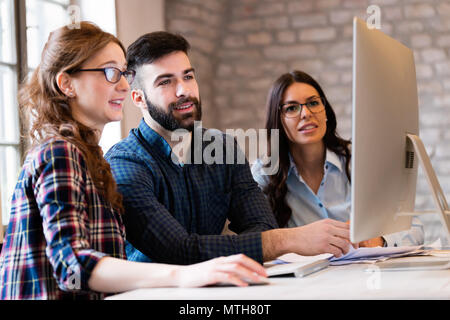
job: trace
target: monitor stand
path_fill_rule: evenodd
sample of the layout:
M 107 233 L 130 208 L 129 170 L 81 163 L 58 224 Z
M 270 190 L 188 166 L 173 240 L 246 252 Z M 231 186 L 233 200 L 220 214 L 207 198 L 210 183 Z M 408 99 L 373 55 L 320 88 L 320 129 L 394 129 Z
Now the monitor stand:
M 423 169 L 433 196 L 437 211 L 427 211 L 401 212 L 397 213 L 397 216 L 408 216 L 426 214 L 437 213 L 446 232 L 448 243 L 450 243 L 450 210 L 444 194 L 436 176 L 429 157 L 422 141 L 417 135 L 407 134 L 408 141 L 412 143 L 416 155 L 418 155 L 419 161 Z M 426 260 L 428 261 L 414 261 L 398 262 L 394 260 L 375 264 L 383 271 L 408 270 L 417 270 L 450 269 L 450 260 L 444 261 Z
M 437 208 L 437 212 L 435 211 L 423 211 L 405 212 L 401 212 L 397 213 L 397 216 L 407 216 L 427 214 L 433 213 L 437 213 L 444 228 L 446 232 L 446 236 L 449 243 L 450 243 L 450 210 L 444 194 L 437 178 L 429 157 L 422 141 L 417 135 L 407 134 L 407 138 L 412 144 L 416 155 L 418 155 L 419 161 L 423 169 L 429 185 L 435 204 Z

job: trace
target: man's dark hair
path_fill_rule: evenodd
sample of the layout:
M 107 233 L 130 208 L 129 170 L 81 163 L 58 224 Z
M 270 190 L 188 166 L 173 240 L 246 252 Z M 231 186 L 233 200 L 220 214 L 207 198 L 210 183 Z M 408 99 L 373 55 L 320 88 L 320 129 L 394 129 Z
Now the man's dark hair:
M 141 65 L 151 63 L 164 56 L 173 52 L 181 51 L 187 54 L 190 48 L 190 45 L 184 37 L 178 34 L 174 34 L 163 31 L 148 33 L 140 37 L 128 47 L 126 56 L 128 68 L 137 72 L 137 70 Z

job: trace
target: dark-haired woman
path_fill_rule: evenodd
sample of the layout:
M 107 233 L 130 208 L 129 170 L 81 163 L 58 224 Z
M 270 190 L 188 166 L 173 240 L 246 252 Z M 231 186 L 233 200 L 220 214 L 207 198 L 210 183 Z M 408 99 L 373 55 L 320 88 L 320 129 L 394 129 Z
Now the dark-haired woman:
M 282 75 L 275 82 L 270 90 L 267 103 L 267 116 L 266 129 L 279 129 L 279 170 L 273 175 L 266 175 L 261 161 L 257 161 L 252 168 L 253 176 L 268 198 L 280 227 L 293 227 L 307 225 L 323 219 L 329 224 L 335 221 L 344 222 L 349 221 L 351 201 L 350 141 L 340 138 L 336 131 L 336 116 L 320 85 L 309 75 L 301 71 L 294 71 Z M 423 243 L 423 226 L 418 218 L 414 218 L 412 228 L 408 231 L 401 232 L 371 239 L 361 242 L 358 246 L 384 246 L 417 245 Z M 325 236 L 330 232 L 330 228 L 325 225 L 318 230 Z
M 243 279 L 258 282 L 266 273 L 260 264 L 242 255 L 218 258 L 192 266 L 181 266 L 131 262 L 126 260 L 124 245 L 125 232 L 121 216 L 123 212 L 122 199 L 116 188 L 109 165 L 104 159 L 98 143 L 105 123 L 122 119 L 122 106 L 134 77 L 133 73 L 127 70 L 124 47 L 117 38 L 90 23 L 82 22 L 77 29 L 63 27 L 51 33 L 43 51 L 41 62 L 29 81 L 20 91 L 20 104 L 24 115 L 31 114 L 33 122 L 29 135 L 33 144 L 27 156 L 13 194 L 10 218 L 0 259 L 0 299 L 92 299 L 104 297 L 104 293 L 111 293 L 146 287 L 177 286 L 200 286 L 221 282 L 244 286 L 248 284 Z

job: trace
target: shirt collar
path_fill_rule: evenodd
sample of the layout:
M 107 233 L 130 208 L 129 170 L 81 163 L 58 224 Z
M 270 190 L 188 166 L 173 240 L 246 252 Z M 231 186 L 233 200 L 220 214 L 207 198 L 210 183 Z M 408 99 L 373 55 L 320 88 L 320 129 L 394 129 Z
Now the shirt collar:
M 161 153 L 167 157 L 170 157 L 172 151 L 170 146 L 164 138 L 163 138 L 155 131 L 142 119 L 139 125 L 139 130 L 144 139 L 151 145 L 152 150 L 155 150 Z
M 328 163 L 335 166 L 338 170 L 342 172 L 343 170 L 342 163 L 338 155 L 334 152 L 328 149 L 327 148 L 326 155 L 325 163 Z
M 342 172 L 343 171 L 342 164 L 342 163 L 338 155 L 332 151 L 328 149 L 326 149 L 325 167 L 328 164 L 332 165 Z M 291 171 L 300 177 L 299 173 L 298 173 L 296 165 L 290 152 L 287 154 L 289 154 L 290 166 L 288 171 L 288 175 L 291 174 Z
M 300 177 L 300 175 L 299 175 L 294 161 L 292 156 L 290 152 L 288 152 L 290 165 L 288 172 L 288 176 L 292 173 L 293 173 L 298 176 Z

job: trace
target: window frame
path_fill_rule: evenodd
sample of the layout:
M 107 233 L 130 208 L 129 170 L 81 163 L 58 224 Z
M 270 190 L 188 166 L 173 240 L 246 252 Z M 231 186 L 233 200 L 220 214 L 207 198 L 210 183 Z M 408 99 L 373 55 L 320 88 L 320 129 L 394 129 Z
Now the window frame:
M 14 0 L 13 3 L 14 34 L 15 44 L 14 42 L 16 56 L 15 63 L 0 61 L 0 66 L 6 67 L 13 71 L 16 79 L 17 89 L 24 78 L 25 80 L 26 73 L 27 55 L 26 50 L 23 50 L 24 45 L 26 49 L 26 40 L 25 1 L 27 0 Z M 19 150 L 19 158 L 22 158 L 26 146 L 23 143 L 23 126 L 21 117 L 19 114 L 18 121 L 19 141 L 9 141 L 0 138 L 0 147 L 13 147 Z M 13 94 L 17 95 L 17 91 Z
M 8 68 L 12 70 L 15 76 L 16 82 L 16 89 L 18 89 L 20 85 L 25 78 L 27 73 L 26 28 L 26 0 L 14 0 L 13 5 L 14 33 L 16 58 L 14 63 L 0 61 L 0 66 Z M 0 138 L 0 147 L 15 147 L 19 152 L 19 157 L 22 165 L 23 161 L 23 156 L 27 146 L 27 142 L 24 138 L 24 120 L 20 115 L 20 110 L 18 110 L 19 140 L 17 141 L 9 141 Z M 17 90 L 14 94 L 17 96 Z M 17 109 L 18 105 L 16 105 Z
M 26 0 L 12 0 L 13 16 L 12 14 L 14 26 L 13 30 L 14 34 L 13 37 L 15 41 L 15 62 L 8 62 L 0 61 L 0 66 L 8 68 L 14 73 L 14 77 L 16 81 L 16 91 L 12 93 L 17 96 L 20 86 L 26 78 L 29 71 L 34 69 L 28 68 L 27 41 Z M 17 150 L 19 162 L 17 166 L 21 167 L 25 159 L 26 151 L 29 147 L 30 143 L 25 130 L 29 125 L 26 117 L 22 116 L 21 112 L 16 99 L 16 104 L 18 119 L 18 141 L 12 141 L 0 138 L 0 147 L 11 147 Z M 7 222 L 2 220 L 2 208 L 0 207 L 0 243 L 3 243 L 3 237 Z M 72 0 L 66 5 L 54 0 L 41 0 L 41 1 L 58 5 L 66 9 L 73 4 L 77 4 L 77 1 Z M 1 199 L 1 194 L 0 197 L 0 206 L 8 199 Z
M 34 70 L 33 66 L 28 66 L 28 50 L 27 31 L 30 26 L 27 26 L 27 0 L 11 0 L 10 9 L 12 12 L 6 13 L 11 15 L 14 26 L 11 31 L 13 40 L 15 59 L 12 61 L 0 61 L 0 66 L 12 70 L 15 81 L 15 91 L 11 93 L 17 97 L 18 91 L 30 72 Z M 8 140 L 8 138 L 0 138 L 0 147 L 9 147 L 14 148 L 17 152 L 18 164 L 19 169 L 23 164 L 27 151 L 30 146 L 30 141 L 27 135 L 27 128 L 29 128 L 29 120 L 27 116 L 22 114 L 16 98 L 15 106 L 17 111 L 17 131 L 18 137 L 17 141 Z M 55 0 L 38 0 L 39 2 L 57 5 L 66 10 L 73 4 L 81 8 L 83 2 L 79 0 L 69 0 L 65 3 Z M 0 208 L 0 245 L 4 239 L 2 233 L 6 227 L 8 221 L 2 221 L 2 208 Z M 0 205 L 10 200 L 3 197 L 0 201 Z M 1 189 L 7 186 L 0 186 Z
M 16 72 L 17 86 L 18 90 L 30 71 L 35 70 L 28 67 L 27 32 L 26 9 L 26 0 L 14 0 L 14 12 L 15 34 L 16 56 L 16 64 L 0 62 L 3 65 L 8 65 L 14 68 Z M 20 165 L 23 164 L 25 153 L 29 146 L 29 142 L 25 135 L 26 134 L 25 129 L 28 125 L 26 117 L 22 117 L 18 109 L 19 121 L 19 139 L 18 143 L 5 142 L 0 140 L 0 146 L 14 146 L 19 149 Z M 40 0 L 40 1 L 58 5 L 66 9 L 71 5 L 76 4 L 78 1 L 70 0 L 69 4 L 65 5 L 57 1 L 51 0 Z
M 25 0 L 14 0 L 12 4 L 13 11 L 14 35 L 13 34 L 15 49 L 15 62 L 8 62 L 0 61 L 0 65 L 10 69 L 14 74 L 16 81 L 16 91 L 11 94 L 17 95 L 17 91 L 21 82 L 25 79 L 27 67 L 27 51 L 22 49 L 26 48 L 26 13 Z M 27 147 L 27 143 L 24 137 L 24 120 L 20 115 L 20 111 L 17 104 L 16 104 L 18 119 L 18 131 L 19 137 L 18 141 L 11 141 L 0 138 L 0 147 L 13 147 L 18 153 L 18 157 L 21 162 L 17 165 L 22 165 L 25 151 Z M 4 230 L 7 222 L 2 220 L 2 203 L 8 199 L 2 199 L 0 194 L 0 243 L 4 242 L 3 241 Z

